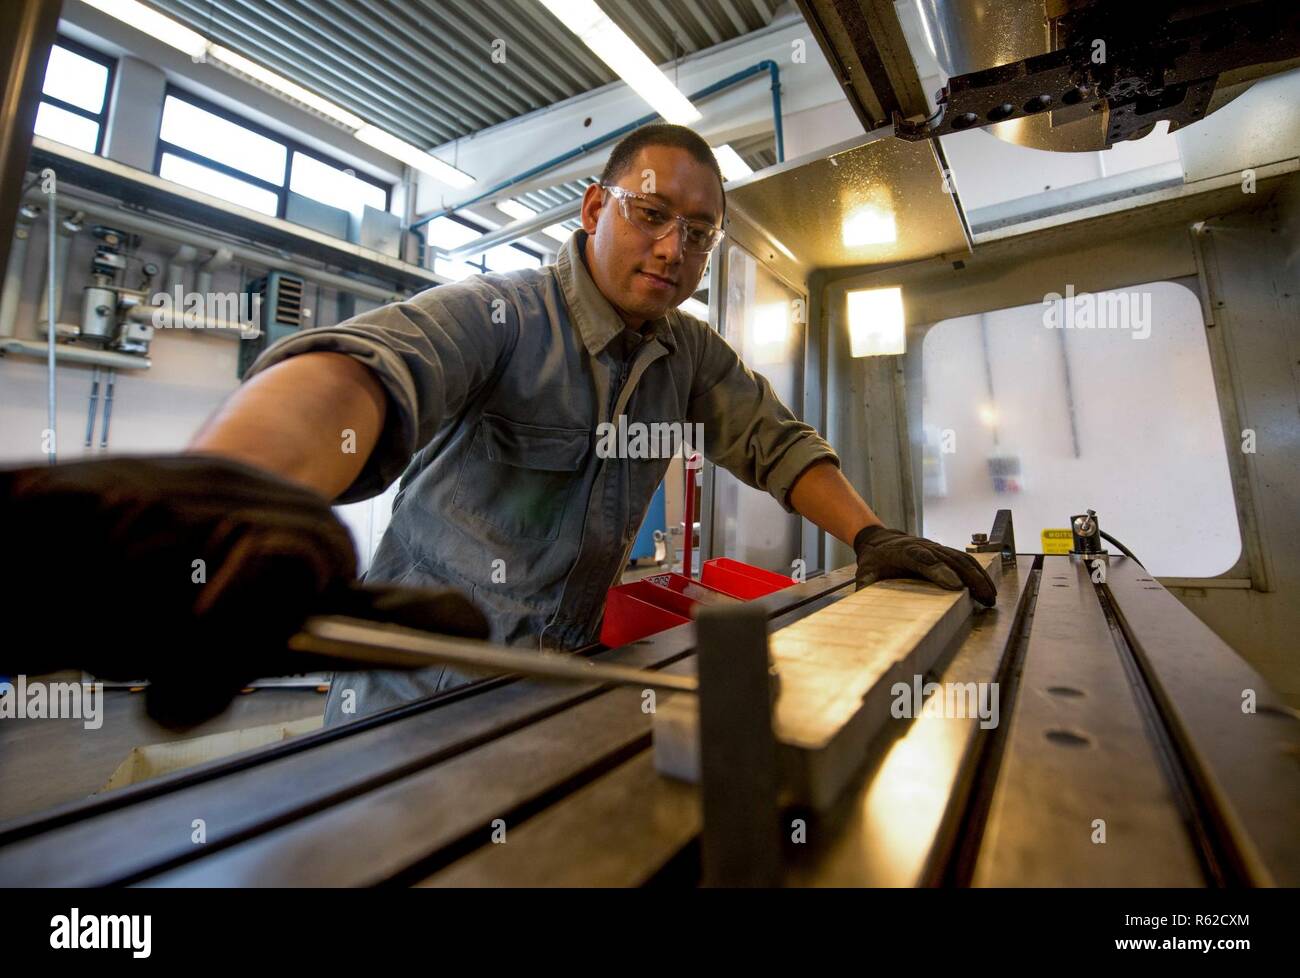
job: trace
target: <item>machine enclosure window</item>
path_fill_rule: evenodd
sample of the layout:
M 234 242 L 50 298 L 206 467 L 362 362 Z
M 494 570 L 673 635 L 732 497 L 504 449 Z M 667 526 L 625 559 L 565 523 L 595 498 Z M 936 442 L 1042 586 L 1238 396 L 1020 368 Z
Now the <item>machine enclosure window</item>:
M 1111 292 L 1050 294 L 1040 303 L 941 321 L 928 330 L 922 348 L 923 408 L 922 494 L 924 535 L 953 544 L 965 544 L 972 530 L 986 527 L 995 509 L 1011 508 L 1020 550 L 1038 552 L 1042 530 L 1069 527 L 1069 516 L 1095 508 L 1104 528 L 1132 549 L 1152 575 L 1211 578 L 1231 569 L 1242 553 L 1227 453 L 1224 439 L 1200 302 L 1190 290 L 1174 282 L 1157 282 Z

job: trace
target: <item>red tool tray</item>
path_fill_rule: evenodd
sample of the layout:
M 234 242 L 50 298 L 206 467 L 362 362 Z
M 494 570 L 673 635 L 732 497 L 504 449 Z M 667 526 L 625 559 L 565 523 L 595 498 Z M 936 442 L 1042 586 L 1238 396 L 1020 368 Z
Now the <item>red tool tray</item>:
M 691 578 L 694 507 L 693 477 L 698 470 L 688 464 L 686 469 L 685 526 L 686 535 L 683 550 L 683 574 L 669 572 L 654 575 L 609 589 L 600 638 L 601 644 L 611 648 L 621 646 L 689 621 L 697 604 L 748 600 L 775 592 L 796 583 L 792 578 L 725 557 L 705 561 L 701 568 L 701 580 Z

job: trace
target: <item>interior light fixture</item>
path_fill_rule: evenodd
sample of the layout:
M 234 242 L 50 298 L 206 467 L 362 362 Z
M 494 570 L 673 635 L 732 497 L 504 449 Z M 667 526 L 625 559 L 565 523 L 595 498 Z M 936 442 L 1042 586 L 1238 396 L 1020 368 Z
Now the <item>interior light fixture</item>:
M 854 290 L 847 293 L 847 319 L 849 330 L 851 356 L 855 358 L 886 355 L 902 355 L 905 351 L 905 319 L 901 288 L 890 287 L 873 289 Z
M 737 180 L 752 174 L 753 170 L 728 143 L 713 148 L 713 152 L 718 162 L 725 181 Z
M 897 228 L 894 214 L 891 208 L 878 203 L 868 203 L 852 208 L 844 218 L 841 229 L 842 242 L 847 247 L 858 247 L 891 244 L 897 240 Z
M 474 186 L 475 178 L 426 152 L 373 125 L 364 125 L 354 134 L 357 139 L 451 186 L 462 189 Z
M 358 130 L 366 125 L 363 119 L 330 101 L 321 97 L 284 77 L 227 48 L 213 44 L 208 51 L 208 58 L 245 76 L 278 93 L 354 130 Z
M 616 25 L 593 0 L 541 0 L 542 4 L 635 92 L 668 122 L 687 126 L 703 116 L 623 30 Z
M 516 220 L 526 219 L 536 215 L 537 211 L 519 200 L 512 198 L 495 202 L 496 208 Z
M 204 60 L 209 46 L 209 39 L 137 0 L 84 0 L 88 5 L 123 22 L 153 38 L 179 50 L 196 60 Z

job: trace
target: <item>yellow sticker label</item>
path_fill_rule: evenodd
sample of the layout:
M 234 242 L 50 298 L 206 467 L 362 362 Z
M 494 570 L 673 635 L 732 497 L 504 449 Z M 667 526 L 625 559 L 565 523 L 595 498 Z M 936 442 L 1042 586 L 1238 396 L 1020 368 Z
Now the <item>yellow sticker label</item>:
M 1072 551 L 1073 537 L 1072 531 L 1068 528 L 1063 529 L 1057 528 L 1055 529 L 1043 529 L 1041 533 L 1042 553 L 1046 555 L 1067 555 Z

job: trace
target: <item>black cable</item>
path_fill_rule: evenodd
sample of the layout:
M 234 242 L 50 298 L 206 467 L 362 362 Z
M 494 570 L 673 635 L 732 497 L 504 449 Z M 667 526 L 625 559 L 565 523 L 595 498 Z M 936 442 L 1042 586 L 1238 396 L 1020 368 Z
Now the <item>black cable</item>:
M 1126 556 L 1136 562 L 1145 570 L 1145 566 L 1125 545 L 1109 534 L 1104 531 L 1098 530 L 1100 537 L 1112 544 Z

